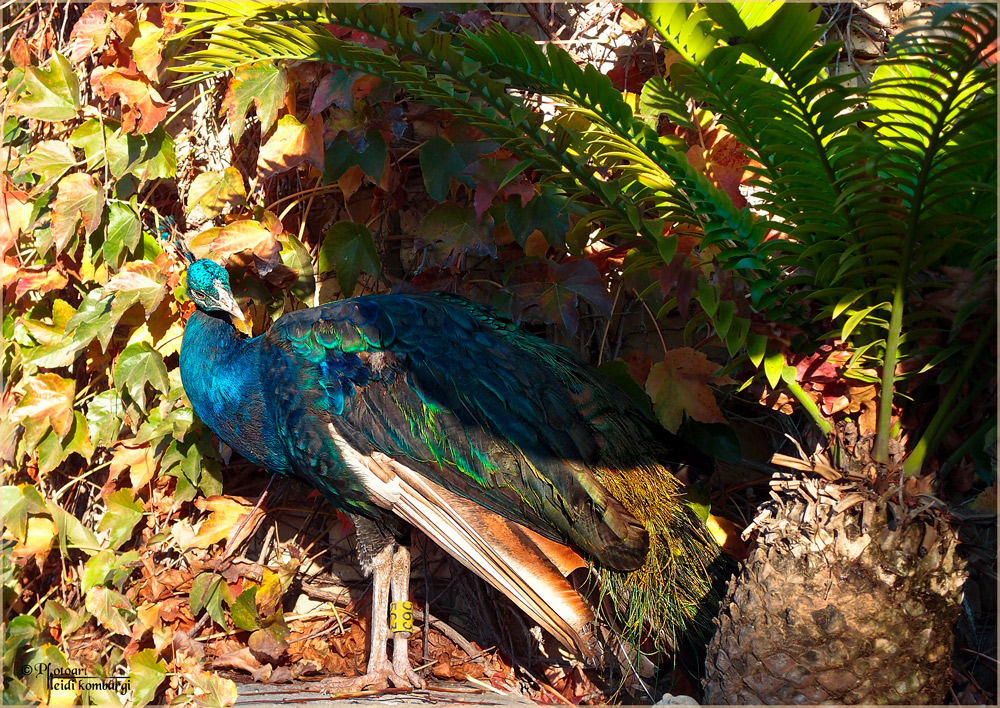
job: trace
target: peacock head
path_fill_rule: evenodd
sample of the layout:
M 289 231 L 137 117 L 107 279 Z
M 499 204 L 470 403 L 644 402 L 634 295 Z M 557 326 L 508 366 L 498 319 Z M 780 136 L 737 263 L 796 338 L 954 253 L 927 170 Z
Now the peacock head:
M 186 294 L 195 304 L 198 308 L 204 311 L 220 311 L 228 313 L 239 320 L 244 322 L 244 316 L 231 291 L 228 274 L 224 267 L 208 259 L 200 259 L 190 265 L 187 272 L 187 283 Z

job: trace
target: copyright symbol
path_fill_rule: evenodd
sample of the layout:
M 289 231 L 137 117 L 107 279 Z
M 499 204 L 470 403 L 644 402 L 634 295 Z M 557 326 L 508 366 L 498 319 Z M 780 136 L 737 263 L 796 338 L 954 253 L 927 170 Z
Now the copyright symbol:
M 21 675 L 27 676 L 32 673 L 32 665 L 26 664 L 20 667 L 19 671 Z

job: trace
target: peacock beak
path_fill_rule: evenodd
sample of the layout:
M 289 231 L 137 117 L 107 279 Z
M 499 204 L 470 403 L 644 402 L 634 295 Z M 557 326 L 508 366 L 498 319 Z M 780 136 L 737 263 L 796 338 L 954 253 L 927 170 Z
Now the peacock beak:
M 224 287 L 217 286 L 217 299 L 218 309 L 227 312 L 232 315 L 240 321 L 245 323 L 245 317 L 241 309 L 230 291 Z

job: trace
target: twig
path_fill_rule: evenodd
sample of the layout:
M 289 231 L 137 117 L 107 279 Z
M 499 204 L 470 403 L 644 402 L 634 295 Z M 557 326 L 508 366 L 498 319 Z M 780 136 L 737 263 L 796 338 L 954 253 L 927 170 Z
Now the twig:
M 556 35 L 549 25 L 533 5 L 531 2 L 521 2 L 522 5 L 531 17 L 548 37 L 552 40 L 556 39 Z

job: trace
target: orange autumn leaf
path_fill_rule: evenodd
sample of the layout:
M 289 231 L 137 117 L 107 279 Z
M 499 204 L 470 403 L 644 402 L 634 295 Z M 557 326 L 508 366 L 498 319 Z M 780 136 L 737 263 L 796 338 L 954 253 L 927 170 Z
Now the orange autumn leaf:
M 199 498 L 195 500 L 195 505 L 203 511 L 210 511 L 210 516 L 199 524 L 197 531 L 188 541 L 194 547 L 205 548 L 224 539 L 232 546 L 253 532 L 264 516 L 263 511 L 252 503 L 242 498 L 215 495 L 206 499 Z
M 110 475 L 115 477 L 125 470 L 128 470 L 131 486 L 134 491 L 146 485 L 153 477 L 156 471 L 157 463 L 151 447 L 147 446 L 137 447 L 131 447 L 124 445 L 116 446 L 110 465 Z
M 709 360 L 704 354 L 689 347 L 685 347 L 666 352 L 663 361 L 653 366 L 646 382 L 646 391 L 652 400 L 655 412 L 661 424 L 671 432 L 676 432 L 683 420 L 685 415 L 704 423 L 727 423 L 715 399 L 710 383 L 726 385 L 735 382 L 727 376 L 714 376 L 721 366 Z
M 244 219 L 232 223 L 222 228 L 211 242 L 211 253 L 221 258 L 226 259 L 233 254 L 249 251 L 253 253 L 258 271 L 261 275 L 266 275 L 278 265 L 281 246 L 272 230 L 257 221 Z
M 323 125 L 320 116 L 315 116 L 303 124 L 290 114 L 279 119 L 274 132 L 260 150 L 258 158 L 258 171 L 261 178 L 265 179 L 308 162 L 322 170 L 324 163 Z
M 97 67 L 91 75 L 91 84 L 96 93 L 103 98 L 119 97 L 122 104 L 122 132 L 129 133 L 134 130 L 141 134 L 149 133 L 165 118 L 169 105 L 143 75 L 128 75 L 123 69 L 112 67 Z
M 53 265 L 45 265 L 43 266 L 32 266 L 21 270 L 15 289 L 15 299 L 19 299 L 28 292 L 37 292 L 41 294 L 45 294 L 54 290 L 60 290 L 68 284 L 68 278 Z

